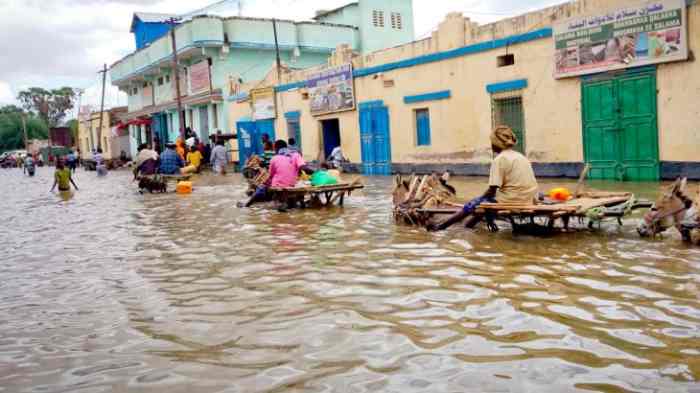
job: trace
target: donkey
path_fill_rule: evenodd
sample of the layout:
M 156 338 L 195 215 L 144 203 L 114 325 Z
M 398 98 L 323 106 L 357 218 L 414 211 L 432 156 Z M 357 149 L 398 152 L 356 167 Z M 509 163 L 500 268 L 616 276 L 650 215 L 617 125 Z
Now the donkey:
M 698 203 L 700 203 L 700 198 L 695 202 L 686 194 L 687 186 L 687 178 L 676 180 L 669 189 L 660 195 L 652 207 L 650 211 L 646 213 L 643 220 L 638 226 L 637 230 L 641 237 L 652 237 L 664 232 L 674 226 L 681 234 L 684 241 L 694 243 L 700 245 L 700 217 L 698 214 Z

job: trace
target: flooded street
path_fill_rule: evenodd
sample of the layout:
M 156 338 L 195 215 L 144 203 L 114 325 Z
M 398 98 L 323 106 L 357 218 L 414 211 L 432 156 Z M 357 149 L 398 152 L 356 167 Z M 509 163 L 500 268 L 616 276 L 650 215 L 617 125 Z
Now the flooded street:
M 437 234 L 395 225 L 391 215 L 391 178 L 368 178 L 366 189 L 347 200 L 345 209 L 293 211 L 285 214 L 263 208 L 247 210 L 234 207 L 246 190 L 239 175 L 195 180 L 196 191 L 191 195 L 139 195 L 127 172 L 111 172 L 105 179 L 79 169 L 75 180 L 81 189 L 68 199 L 50 193 L 52 169 L 39 168 L 37 178 L 22 177 L 20 170 L 0 170 L 2 259 L 0 272 L 0 392 L 562 392 L 585 391 L 622 392 L 700 392 L 700 249 L 683 245 L 675 231 L 656 241 L 639 239 L 634 228 L 640 212 L 621 228 L 610 222 L 598 233 L 585 232 L 542 239 L 459 229 Z M 471 197 L 483 191 L 486 178 L 458 180 L 461 196 Z M 656 187 L 617 184 L 606 187 L 631 189 L 648 198 L 655 197 Z

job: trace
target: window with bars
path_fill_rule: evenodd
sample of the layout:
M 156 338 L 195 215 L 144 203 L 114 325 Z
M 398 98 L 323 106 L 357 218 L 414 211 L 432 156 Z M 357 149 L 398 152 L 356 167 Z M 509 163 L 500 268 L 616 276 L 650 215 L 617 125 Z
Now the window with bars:
M 393 29 L 396 29 L 401 30 L 402 28 L 402 17 L 401 13 L 393 12 L 391 14 L 391 25 Z
M 373 13 L 373 25 L 376 27 L 383 27 L 385 26 L 384 21 L 384 11 L 374 10 Z
M 525 131 L 524 116 L 522 96 L 520 91 L 513 91 L 511 92 L 500 93 L 492 95 L 492 128 L 502 125 L 506 125 L 512 128 L 518 140 L 518 144 L 513 149 L 525 154 Z

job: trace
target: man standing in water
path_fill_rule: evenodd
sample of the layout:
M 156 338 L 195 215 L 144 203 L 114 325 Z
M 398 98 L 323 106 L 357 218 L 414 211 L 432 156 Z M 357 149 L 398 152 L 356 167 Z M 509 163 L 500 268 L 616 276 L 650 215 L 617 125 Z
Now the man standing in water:
M 28 154 L 25 160 L 23 171 L 23 172 L 28 174 L 31 178 L 35 175 L 35 162 L 31 154 Z
M 480 204 L 488 202 L 524 204 L 531 204 L 535 202 L 538 191 L 538 185 L 530 162 L 524 155 L 512 149 L 517 143 L 517 139 L 511 128 L 507 126 L 498 126 L 492 133 L 490 137 L 493 151 L 496 156 L 491 165 L 488 190 L 480 197 L 476 198 L 465 205 L 461 211 L 439 224 L 430 225 L 428 229 L 433 231 L 446 229 L 470 216 L 465 226 L 472 229 L 481 221 L 481 217 L 472 215 Z
M 105 176 L 108 174 L 108 170 L 106 165 L 105 164 L 103 154 L 103 150 L 99 147 L 93 157 L 93 159 L 95 162 L 97 175 L 100 176 Z
M 215 174 L 225 175 L 226 173 L 225 169 L 228 162 L 228 156 L 223 138 L 217 138 L 216 145 L 212 150 L 211 155 L 211 165 L 213 170 Z
M 70 191 L 70 183 L 74 186 L 77 191 L 79 189 L 72 178 L 70 169 L 65 167 L 63 160 L 59 159 L 56 164 L 56 170 L 54 176 L 54 182 L 51 191 L 52 193 L 58 184 L 59 191 L 63 192 Z

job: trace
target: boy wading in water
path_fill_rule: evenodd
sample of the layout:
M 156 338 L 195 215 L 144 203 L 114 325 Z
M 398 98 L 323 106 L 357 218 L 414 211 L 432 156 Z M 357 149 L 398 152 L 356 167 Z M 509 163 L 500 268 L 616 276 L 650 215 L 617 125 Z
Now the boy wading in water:
M 70 183 L 74 186 L 77 191 L 78 188 L 72 178 L 70 169 L 65 167 L 63 160 L 58 160 L 56 166 L 56 170 L 54 176 L 54 183 L 51 189 L 51 192 L 53 192 L 57 185 L 60 192 L 70 191 Z
M 483 218 L 472 214 L 481 203 L 498 203 L 531 204 L 535 202 L 538 191 L 538 185 L 530 162 L 524 155 L 512 149 L 517 143 L 517 139 L 511 128 L 507 126 L 498 126 L 492 133 L 490 137 L 493 151 L 496 156 L 491 164 L 488 190 L 480 197 L 476 198 L 464 205 L 462 210 L 441 223 L 429 225 L 428 229 L 434 231 L 444 230 L 468 217 L 470 218 L 464 225 L 468 228 L 474 228 Z

